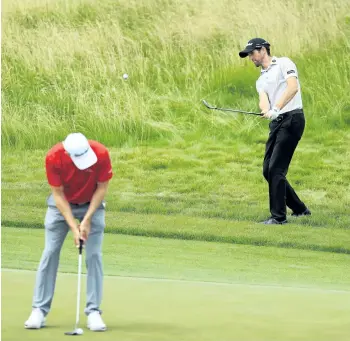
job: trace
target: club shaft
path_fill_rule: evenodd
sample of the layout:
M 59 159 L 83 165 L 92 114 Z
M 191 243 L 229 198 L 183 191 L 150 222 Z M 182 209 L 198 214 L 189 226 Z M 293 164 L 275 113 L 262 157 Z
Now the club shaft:
M 82 255 L 80 252 L 78 262 L 78 278 L 77 295 L 77 299 L 76 316 L 76 326 L 77 328 L 79 321 L 80 309 L 80 305 L 81 287 L 81 280 L 82 262 Z
M 242 110 L 226 108 L 219 108 L 215 106 L 215 107 L 209 104 L 207 101 L 204 100 L 202 101 L 207 108 L 214 110 L 224 111 L 240 113 L 249 114 L 258 116 L 262 116 L 262 114 L 253 112 L 250 112 Z
M 235 112 L 240 113 L 249 114 L 261 116 L 261 114 L 253 112 L 244 111 L 242 110 L 238 110 L 226 108 L 213 108 L 216 110 L 231 112 Z

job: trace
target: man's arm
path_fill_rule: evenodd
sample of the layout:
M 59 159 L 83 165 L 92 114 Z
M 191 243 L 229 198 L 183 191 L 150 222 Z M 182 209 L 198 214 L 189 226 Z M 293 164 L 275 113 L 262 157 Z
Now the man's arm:
M 97 209 L 101 204 L 106 195 L 109 183 L 109 181 L 105 181 L 107 182 L 98 182 L 96 190 L 93 195 L 88 209 L 82 221 L 80 226 L 81 238 L 85 241 L 86 241 L 90 232 L 91 224 L 91 220 L 93 215 Z
M 270 110 L 270 104 L 267 93 L 263 91 L 262 90 L 259 94 L 259 107 L 262 113 L 264 114 Z
M 286 79 L 287 84 L 287 88 L 286 89 L 280 98 L 277 102 L 275 106 L 280 110 L 296 95 L 298 91 L 298 87 L 297 78 L 295 77 L 290 77 Z
M 291 99 L 295 96 L 298 91 L 298 73 L 297 68 L 294 62 L 288 58 L 281 58 L 280 65 L 283 76 L 286 81 L 287 85 L 286 89 L 282 95 L 275 104 L 275 109 L 279 110 L 283 109 Z
M 52 191 L 56 206 L 59 210 L 65 219 L 68 225 L 74 236 L 74 241 L 77 246 L 79 245 L 79 226 L 73 215 L 71 208 L 64 194 L 63 186 L 55 187 L 57 186 L 51 186 Z
M 264 113 L 263 117 L 271 119 L 275 119 L 278 115 L 280 110 L 295 96 L 298 91 L 298 87 L 297 78 L 295 77 L 290 77 L 286 79 L 287 84 L 287 88 L 283 93 L 280 98 L 276 103 L 273 109 L 265 113 Z

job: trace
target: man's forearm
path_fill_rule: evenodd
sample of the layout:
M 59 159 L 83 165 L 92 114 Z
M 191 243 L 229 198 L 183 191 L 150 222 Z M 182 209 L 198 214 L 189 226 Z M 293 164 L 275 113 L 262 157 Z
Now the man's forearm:
M 89 207 L 84 217 L 84 220 L 86 220 L 90 221 L 93 215 L 98 208 L 101 204 L 107 192 L 107 184 L 103 184 L 98 186 L 90 202 Z
M 259 103 L 259 107 L 262 113 L 263 112 L 268 112 L 266 111 L 270 110 L 270 103 L 268 97 L 266 93 L 263 92 L 259 94 L 259 99 L 260 97 Z
M 291 87 L 287 87 L 287 88 L 282 95 L 278 101 L 276 102 L 275 107 L 276 107 L 280 110 L 294 97 L 298 91 L 298 88 Z
M 64 196 L 63 194 L 57 194 L 53 193 L 54 197 L 56 205 L 56 206 L 59 210 L 65 219 L 69 227 L 72 231 L 74 233 L 77 227 L 77 224 L 74 218 L 72 211 L 68 202 Z

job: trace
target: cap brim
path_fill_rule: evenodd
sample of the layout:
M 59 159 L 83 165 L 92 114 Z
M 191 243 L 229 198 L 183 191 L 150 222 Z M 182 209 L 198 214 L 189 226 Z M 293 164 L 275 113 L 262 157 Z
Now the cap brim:
M 88 151 L 88 152 L 83 155 L 78 157 L 72 156 L 71 157 L 72 160 L 78 169 L 83 170 L 88 168 L 95 164 L 97 161 L 97 157 L 91 147 L 90 147 Z
M 248 56 L 248 54 L 254 50 L 254 48 L 249 48 L 251 49 L 246 49 L 242 51 L 239 52 L 239 56 L 242 58 L 244 58 Z

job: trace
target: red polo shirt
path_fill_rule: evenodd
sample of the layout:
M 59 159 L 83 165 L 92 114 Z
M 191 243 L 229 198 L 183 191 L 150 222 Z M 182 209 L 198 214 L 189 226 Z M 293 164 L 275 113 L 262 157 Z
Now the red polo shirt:
M 59 143 L 52 147 L 48 152 L 46 156 L 46 172 L 48 183 L 52 186 L 58 187 L 63 185 L 64 189 L 64 193 L 68 202 L 77 204 L 90 202 L 93 195 L 96 189 L 98 182 L 105 182 L 111 179 L 113 175 L 112 170 L 111 163 L 108 151 L 106 147 L 97 141 L 89 140 L 90 145 L 97 157 L 97 162 L 90 167 L 84 170 L 80 170 L 76 167 L 71 159 L 64 149 L 63 144 Z

